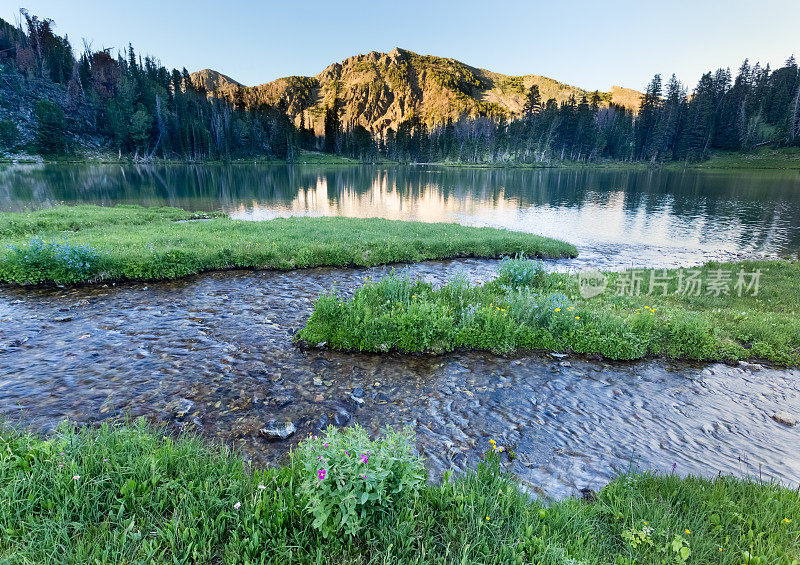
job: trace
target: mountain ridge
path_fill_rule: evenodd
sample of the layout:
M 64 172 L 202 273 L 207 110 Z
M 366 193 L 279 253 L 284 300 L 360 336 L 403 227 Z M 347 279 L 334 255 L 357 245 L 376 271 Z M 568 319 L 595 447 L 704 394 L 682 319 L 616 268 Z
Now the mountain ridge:
M 240 91 L 245 103 L 263 103 L 282 106 L 296 125 L 313 128 L 318 134 L 324 132 L 324 111 L 338 101 L 339 115 L 344 128 L 352 128 L 359 125 L 374 133 L 383 133 L 389 128 L 396 130 L 400 122 L 416 116 L 429 127 L 465 116 L 471 117 L 488 116 L 509 119 L 521 115 L 527 90 L 534 84 L 538 86 L 543 103 L 552 98 L 561 103 L 573 96 L 579 101 L 583 95 L 590 99 L 594 93 L 541 75 L 507 75 L 468 65 L 453 58 L 424 55 L 396 47 L 388 53 L 373 51 L 352 56 L 331 64 L 314 76 L 289 76 L 251 87 L 245 87 L 230 77 L 212 69 L 204 69 L 190 75 L 196 85 L 203 85 L 210 95 L 232 98 Z M 637 111 L 641 92 L 614 85 L 608 92 L 597 92 L 599 105 L 616 104 Z

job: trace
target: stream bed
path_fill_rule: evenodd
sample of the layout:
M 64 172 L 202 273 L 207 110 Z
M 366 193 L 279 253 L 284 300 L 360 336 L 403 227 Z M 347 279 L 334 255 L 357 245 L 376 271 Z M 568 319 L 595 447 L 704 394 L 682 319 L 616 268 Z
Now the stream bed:
M 412 426 L 434 477 L 449 468 L 462 469 L 475 463 L 493 439 L 517 452 L 508 466 L 530 489 L 549 497 L 569 496 L 586 487 L 597 489 L 634 462 L 644 469 L 709 476 L 726 473 L 776 479 L 795 488 L 800 480 L 800 426 L 788 427 L 770 418 L 777 410 L 800 415 L 800 371 L 664 361 L 617 363 L 535 354 L 501 356 L 480 352 L 456 352 L 439 356 L 368 355 L 319 350 L 302 351 L 291 344 L 291 335 L 304 324 L 316 296 L 335 285 L 348 290 L 359 286 L 366 276 L 384 276 L 392 267 L 367 269 L 322 268 L 288 272 L 244 271 L 209 273 L 175 281 L 68 288 L 0 288 L 0 415 L 46 432 L 68 417 L 79 424 L 139 415 L 177 430 L 192 430 L 235 447 L 256 464 L 277 464 L 299 438 L 328 426 L 358 423 L 375 433 L 385 426 Z M 439 284 L 460 271 L 476 282 L 493 277 L 496 261 L 461 260 L 423 263 L 404 267 L 408 273 Z M 581 249 L 581 258 L 548 266 L 574 270 L 586 264 L 606 269 L 620 266 L 604 249 Z M 261 430 L 271 422 L 293 422 L 297 432 L 286 440 L 271 441 Z

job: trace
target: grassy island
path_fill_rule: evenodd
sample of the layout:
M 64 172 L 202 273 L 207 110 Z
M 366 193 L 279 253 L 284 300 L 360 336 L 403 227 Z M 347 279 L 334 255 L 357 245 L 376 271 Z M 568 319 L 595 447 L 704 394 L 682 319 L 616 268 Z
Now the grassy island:
M 30 212 L 0 214 L 0 281 L 22 284 L 91 282 L 117 280 L 153 280 L 175 278 L 205 271 L 243 268 L 284 270 L 321 266 L 372 266 L 381 264 L 461 257 L 494 257 L 523 252 L 532 256 L 556 258 L 577 255 L 576 247 L 557 240 L 503 229 L 466 227 L 455 224 L 413 222 L 335 217 L 311 218 L 281 218 L 259 222 L 233 220 L 220 214 L 191 213 L 177 208 L 166 208 L 75 206 Z
M 285 467 L 254 469 L 237 455 L 187 436 L 174 439 L 143 423 L 79 429 L 63 426 L 49 438 L 5 427 L 0 432 L 0 563 L 62 563 L 465 563 L 630 564 L 638 563 L 791 564 L 800 560 L 800 498 L 797 491 L 767 482 L 726 477 L 705 479 L 630 470 L 597 493 L 547 504 L 530 498 L 500 466 L 507 459 L 503 447 L 487 440 L 484 462 L 472 471 L 431 484 L 408 434 L 391 432 L 374 442 L 361 429 L 331 430 L 322 437 L 304 440 Z
M 311 343 L 326 342 L 328 347 L 354 351 L 444 352 L 458 348 L 481 349 L 504 353 L 518 348 L 601 355 L 611 359 L 630 360 L 653 356 L 706 360 L 763 359 L 783 366 L 800 364 L 800 261 L 753 261 L 727 264 L 711 263 L 695 268 L 598 274 L 606 290 L 590 298 L 582 297 L 579 274 L 546 273 L 538 262 L 519 257 L 501 261 L 497 278 L 483 285 L 472 285 L 459 276 L 438 289 L 425 282 L 394 275 L 378 281 L 369 281 L 345 301 L 333 289 L 316 300 L 313 314 L 295 339 Z

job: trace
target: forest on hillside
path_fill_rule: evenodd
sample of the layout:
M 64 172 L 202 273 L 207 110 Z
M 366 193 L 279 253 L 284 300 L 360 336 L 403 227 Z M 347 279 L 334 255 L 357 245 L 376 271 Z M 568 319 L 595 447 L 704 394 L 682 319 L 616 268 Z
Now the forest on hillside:
M 523 113 L 509 117 L 488 115 L 428 124 L 412 114 L 394 130 L 372 131 L 354 123 L 343 123 L 337 98 L 325 111 L 323 136 L 291 120 L 287 100 L 271 105 L 247 95 L 241 87 L 229 96 L 218 95 L 193 82 L 187 70 L 167 70 L 156 58 L 138 56 L 132 46 L 118 54 L 109 49 L 94 50 L 86 41 L 77 51 L 66 36 L 57 35 L 53 21 L 23 12 L 17 25 L 0 20 L 0 153 L 37 153 L 49 157 L 65 155 L 108 154 L 137 160 L 176 159 L 195 161 L 252 158 L 294 160 L 300 150 L 322 151 L 372 162 L 383 158 L 401 162 L 522 163 L 608 159 L 624 161 L 701 161 L 716 149 L 748 151 L 760 146 L 800 146 L 800 71 L 793 56 L 778 70 L 745 61 L 734 75 L 728 68 L 705 73 L 691 91 L 673 75 L 665 84 L 657 74 L 644 91 L 638 112 L 605 103 L 597 93 L 557 103 L 555 99 L 543 100 L 535 85 L 528 90 Z

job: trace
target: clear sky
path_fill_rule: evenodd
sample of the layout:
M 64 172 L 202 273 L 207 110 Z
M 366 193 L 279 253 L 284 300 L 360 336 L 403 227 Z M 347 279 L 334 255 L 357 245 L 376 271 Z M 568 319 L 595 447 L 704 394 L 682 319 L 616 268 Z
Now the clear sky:
M 342 0 L 326 2 L 294 0 L 273 1 L 237 0 L 0 0 L 0 18 L 15 22 L 20 7 L 55 21 L 58 34 L 67 34 L 76 48 L 84 37 L 95 47 L 124 47 L 130 41 L 139 53 L 155 55 L 168 67 L 185 67 L 190 71 L 211 67 L 251 86 L 289 75 L 314 75 L 333 62 L 367 51 L 390 51 L 395 45 L 420 53 L 453 57 L 469 64 L 508 74 L 539 74 L 588 89 L 608 90 L 612 83 L 641 90 L 656 71 L 667 77 L 674 72 L 692 88 L 703 71 L 729 66 L 735 71 L 745 57 L 780 67 L 790 54 L 800 57 L 800 0 L 558 1 L 420 1 Z

